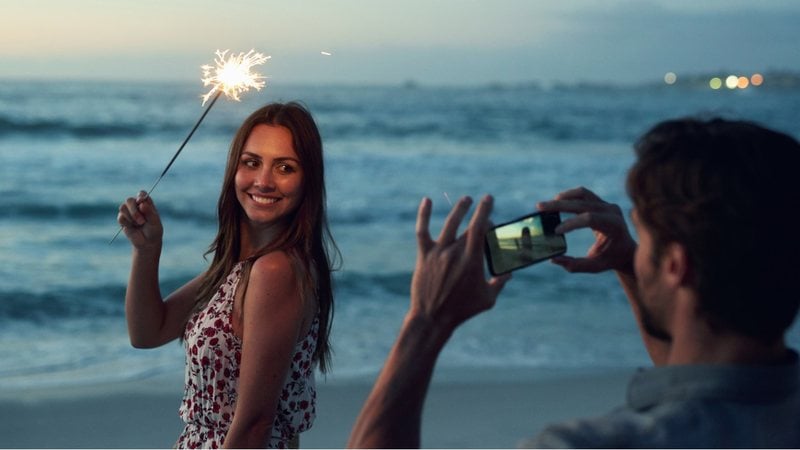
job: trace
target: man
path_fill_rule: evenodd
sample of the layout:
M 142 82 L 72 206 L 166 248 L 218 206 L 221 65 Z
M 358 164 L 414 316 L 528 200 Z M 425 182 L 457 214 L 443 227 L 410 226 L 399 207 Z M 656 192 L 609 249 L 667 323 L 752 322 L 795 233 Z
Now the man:
M 800 164 L 800 143 L 787 136 L 747 122 L 684 119 L 659 123 L 636 143 L 637 160 L 628 174 L 627 186 L 633 205 L 632 217 L 639 239 L 638 245 L 632 240 L 619 207 L 605 202 L 585 188 L 572 189 L 536 206 L 540 209 L 576 213 L 556 230 L 564 233 L 587 226 L 593 230 L 597 240 L 584 258 L 558 257 L 552 260 L 571 272 L 615 271 L 631 303 L 645 345 L 656 367 L 638 372 L 629 383 L 627 404 L 604 416 L 552 425 L 523 445 L 549 447 L 800 447 L 800 367 L 797 353 L 785 346 L 784 334 L 796 317 L 800 297 L 795 288 L 800 275 L 800 239 L 785 212 L 800 207 L 800 189 L 793 181 Z M 484 278 L 483 241 L 493 200 L 487 196 L 480 202 L 465 233 L 457 237 L 457 229 L 472 202 L 462 198 L 451 211 L 436 242 L 428 234 L 431 200 L 422 200 L 417 221 L 418 257 L 411 287 L 411 305 L 393 349 L 352 431 L 349 447 L 419 447 L 422 406 L 436 359 L 455 328 L 476 314 L 491 308 L 509 276 Z

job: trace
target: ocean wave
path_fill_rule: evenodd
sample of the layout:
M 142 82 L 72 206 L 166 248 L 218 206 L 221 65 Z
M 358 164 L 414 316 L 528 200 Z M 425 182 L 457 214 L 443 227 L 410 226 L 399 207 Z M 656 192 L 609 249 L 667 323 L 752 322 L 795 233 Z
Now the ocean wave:
M 16 135 L 34 135 L 38 137 L 53 137 L 70 136 L 79 138 L 132 137 L 139 137 L 152 132 L 146 124 L 136 123 L 127 124 L 113 123 L 71 123 L 65 120 L 45 119 L 24 119 L 0 116 L 0 137 Z
M 110 119 L 104 119 L 92 121 L 77 122 L 74 117 L 44 118 L 24 118 L 0 115 L 0 137 L 34 137 L 38 139 L 49 138 L 61 138 L 68 137 L 80 139 L 104 139 L 111 138 L 132 139 L 153 136 L 167 136 L 177 138 L 188 133 L 192 125 L 190 121 L 184 123 L 150 120 L 145 117 L 140 120 L 126 121 L 114 121 Z M 235 126 L 224 122 L 203 126 L 203 134 L 222 135 L 228 136 L 232 135 Z
M 334 277 L 335 293 L 337 301 L 354 301 L 365 298 L 380 298 L 379 296 L 389 295 L 407 297 L 409 293 L 409 289 L 412 273 L 405 272 L 374 273 L 359 271 L 344 271 L 334 273 Z
M 283 89 L 275 85 L 278 97 L 301 98 L 313 113 L 325 139 L 398 139 L 435 137 L 445 140 L 480 140 L 541 138 L 560 142 L 573 140 L 630 141 L 655 122 L 669 116 L 715 111 L 767 122 L 788 132 L 797 132 L 797 126 L 791 114 L 778 114 L 773 100 L 778 98 L 765 92 L 741 102 L 739 96 L 707 92 L 642 89 L 614 90 L 579 88 L 542 90 L 511 86 L 500 89 L 488 87 L 407 89 L 400 87 L 374 87 L 354 86 L 343 88 L 301 86 Z M 69 83 L 36 84 L 16 83 L 0 92 L 0 103 L 10 106 L 0 112 L 0 137 L 15 135 L 43 139 L 69 136 L 84 139 L 111 138 L 139 138 L 152 135 L 185 135 L 198 116 L 197 103 L 191 89 L 177 85 L 106 85 L 102 87 Z M 210 120 L 203 124 L 202 132 L 230 137 L 246 114 L 260 105 L 263 99 L 251 97 L 242 104 L 228 105 L 220 104 Z M 780 102 L 790 108 L 797 95 L 781 93 Z
M 85 368 L 103 362 L 101 358 L 91 355 L 81 355 L 73 359 L 45 363 L 34 366 L 10 367 L 0 368 L 0 379 L 11 377 L 18 377 L 35 375 L 39 375 L 43 373 L 56 373 Z
M 124 312 L 124 303 L 125 287 L 120 285 L 109 286 L 90 286 L 78 288 L 56 289 L 40 292 L 20 290 L 10 290 L 0 291 L 0 321 L 24 321 L 43 324 L 55 320 L 73 317 L 99 317 L 122 316 Z
M 13 220 L 50 221 L 54 220 L 77 221 L 116 219 L 119 203 L 101 202 L 81 202 L 57 203 L 16 200 L 6 195 L 4 199 L 0 198 L 0 210 L 4 211 L 4 217 Z M 416 211 L 389 210 L 370 210 L 339 208 L 334 207 L 329 210 L 329 222 L 334 225 L 362 225 L 389 221 L 400 222 L 414 221 L 416 217 Z M 157 205 L 162 218 L 194 223 L 203 226 L 216 226 L 216 208 L 201 209 L 172 204 L 168 202 L 161 202 Z M 0 197 L 4 194 L 0 192 Z
M 388 208 L 376 208 L 372 209 L 362 208 L 358 209 L 348 208 L 340 208 L 335 205 L 329 205 L 328 212 L 329 222 L 333 225 L 363 225 L 377 223 L 397 223 L 412 222 L 416 220 L 416 211 L 403 210 Z
M 22 289 L 0 290 L 0 323 L 7 321 L 21 321 L 44 325 L 54 320 L 73 318 L 98 319 L 124 316 L 124 301 L 126 286 L 122 284 L 105 284 L 66 288 L 51 287 L 47 290 L 39 291 L 34 286 L 31 290 Z M 376 273 L 343 271 L 334 273 L 334 278 L 337 300 L 344 301 L 357 301 L 388 296 L 408 297 L 411 272 L 387 273 Z M 163 292 L 170 292 L 186 282 L 190 277 L 175 276 L 162 280 L 161 285 Z
M 102 202 L 94 203 L 84 203 L 80 202 L 68 203 L 43 203 L 6 200 L 8 201 L 0 201 L 0 208 L 4 211 L 5 217 L 16 220 L 51 221 L 55 219 L 71 221 L 77 221 L 101 219 L 116 219 L 119 204 L 106 203 Z M 217 223 L 215 211 L 206 211 L 179 207 L 165 203 L 158 205 L 160 215 L 164 218 L 168 218 L 212 226 Z
M 147 121 L 116 122 L 107 120 L 76 122 L 74 118 L 36 119 L 12 117 L 0 115 L 0 137 L 34 137 L 38 139 L 70 137 L 80 139 L 103 139 L 110 138 L 133 139 L 154 136 L 168 136 L 177 138 L 190 130 L 189 124 Z M 381 120 L 363 118 L 354 122 L 340 123 L 327 123 L 322 121 L 318 124 L 325 139 L 341 139 L 378 137 L 389 139 L 436 136 L 444 138 L 456 138 L 479 137 L 475 132 L 463 129 L 459 126 L 439 121 L 404 123 L 393 118 Z M 208 135 L 232 136 L 238 124 L 229 124 L 224 122 L 220 124 L 204 124 L 202 133 Z
M 94 319 L 124 316 L 124 301 L 126 288 L 125 284 L 96 284 L 74 287 L 48 286 L 46 291 L 39 286 L 33 286 L 29 289 L 8 289 L 0 290 L 0 323 L 7 321 L 23 321 L 38 324 L 46 324 L 69 318 Z M 162 279 L 161 286 L 165 292 L 171 292 L 190 279 L 190 275 L 184 276 L 173 276 Z
M 529 114 L 510 114 L 505 112 L 496 116 L 476 117 L 473 112 L 455 110 L 441 112 L 422 118 L 410 118 L 403 115 L 357 116 L 347 120 L 329 119 L 322 115 L 317 121 L 324 139 L 384 139 L 393 140 L 415 138 L 432 138 L 459 141 L 490 141 L 514 136 L 518 138 L 529 137 L 561 141 L 575 139 L 611 140 L 630 137 L 632 131 L 609 126 L 597 127 L 595 121 L 586 124 L 574 123 L 568 118 L 539 117 Z M 174 117 L 167 120 L 155 120 L 146 117 L 115 120 L 108 118 L 93 119 L 85 117 L 68 116 L 53 118 L 26 118 L 0 114 L 0 137 L 12 137 L 44 139 L 74 138 L 83 140 L 104 139 L 141 139 L 149 137 L 160 137 L 178 140 L 191 129 L 191 119 L 179 123 Z M 238 125 L 225 117 L 203 125 L 201 135 L 230 138 Z

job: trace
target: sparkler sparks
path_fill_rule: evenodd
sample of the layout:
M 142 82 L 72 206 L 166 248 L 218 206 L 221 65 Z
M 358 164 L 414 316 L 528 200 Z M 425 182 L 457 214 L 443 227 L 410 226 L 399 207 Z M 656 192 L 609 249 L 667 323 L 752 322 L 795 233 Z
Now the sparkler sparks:
M 203 105 L 216 93 L 222 93 L 232 100 L 240 101 L 239 94 L 252 88 L 259 90 L 265 86 L 264 77 L 251 71 L 251 67 L 265 63 L 272 56 L 266 56 L 253 50 L 235 55 L 226 56 L 229 50 L 222 51 L 216 50 L 215 66 L 207 65 L 201 66 L 203 73 L 202 81 L 204 86 L 213 86 L 203 97 Z
M 158 178 L 147 193 L 148 197 L 166 174 L 172 165 L 219 97 L 223 94 L 230 99 L 240 101 L 239 94 L 247 91 L 251 88 L 258 90 L 265 86 L 264 76 L 250 71 L 253 66 L 265 63 L 270 57 L 251 50 L 246 53 L 233 54 L 226 58 L 229 49 L 224 51 L 216 50 L 215 66 L 207 65 L 200 66 L 203 72 L 202 82 L 204 86 L 213 86 L 203 97 L 203 107 L 209 99 L 213 98 Z M 109 243 L 113 243 L 122 230 L 121 226 Z

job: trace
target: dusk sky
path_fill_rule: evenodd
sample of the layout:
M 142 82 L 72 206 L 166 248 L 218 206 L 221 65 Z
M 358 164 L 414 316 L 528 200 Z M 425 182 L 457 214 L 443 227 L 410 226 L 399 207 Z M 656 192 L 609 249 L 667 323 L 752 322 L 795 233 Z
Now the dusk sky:
M 394 0 L 286 1 L 254 0 L 226 1 L 194 0 L 0 0 L 0 78 L 29 79 L 199 80 L 200 65 L 212 62 L 216 48 L 237 52 L 255 49 L 273 57 L 261 71 L 277 83 L 401 83 L 409 80 L 432 84 L 468 84 L 498 82 L 610 81 L 631 82 L 659 80 L 668 70 L 680 74 L 725 70 L 744 73 L 786 69 L 800 72 L 800 2 L 789 0 L 752 1 L 736 0 L 616 0 L 612 1 L 534 0 Z

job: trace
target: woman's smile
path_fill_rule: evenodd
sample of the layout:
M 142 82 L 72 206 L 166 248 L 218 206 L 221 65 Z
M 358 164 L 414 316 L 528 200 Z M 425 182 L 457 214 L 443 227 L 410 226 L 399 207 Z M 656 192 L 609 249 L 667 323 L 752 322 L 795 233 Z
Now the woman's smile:
M 261 205 L 271 205 L 281 200 L 280 198 L 263 196 L 256 194 L 249 194 L 250 198 L 257 203 Z

